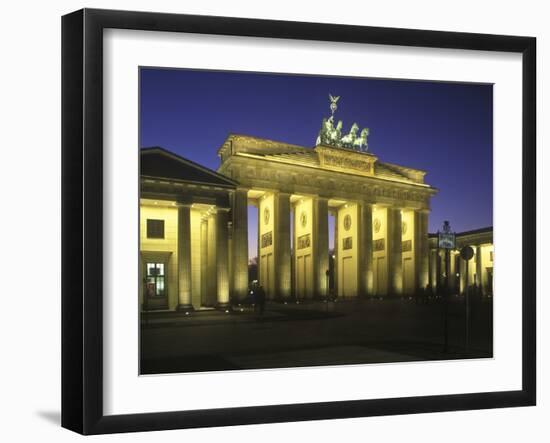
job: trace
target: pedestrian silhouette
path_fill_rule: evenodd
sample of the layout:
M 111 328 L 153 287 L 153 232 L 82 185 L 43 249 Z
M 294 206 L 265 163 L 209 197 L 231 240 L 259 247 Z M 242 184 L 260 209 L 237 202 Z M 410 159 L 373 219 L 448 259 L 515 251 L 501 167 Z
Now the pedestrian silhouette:
M 260 314 L 263 314 L 265 307 L 266 298 L 266 294 L 263 288 L 263 286 L 259 285 L 256 290 L 255 293 L 255 301 L 257 304 L 259 311 Z

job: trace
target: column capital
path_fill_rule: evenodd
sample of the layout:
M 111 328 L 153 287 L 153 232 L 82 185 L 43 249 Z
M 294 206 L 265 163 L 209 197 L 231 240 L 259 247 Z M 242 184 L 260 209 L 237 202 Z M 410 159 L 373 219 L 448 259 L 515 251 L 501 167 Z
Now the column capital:
M 406 208 L 402 206 L 394 205 L 393 204 L 387 207 L 388 210 L 402 211 L 406 209 Z
M 327 200 L 327 201 L 331 198 L 329 197 L 328 197 L 320 195 L 316 195 L 312 197 L 318 200 Z
M 287 195 L 289 199 L 292 194 L 293 193 L 282 191 L 274 191 L 273 194 L 277 196 L 286 197 Z

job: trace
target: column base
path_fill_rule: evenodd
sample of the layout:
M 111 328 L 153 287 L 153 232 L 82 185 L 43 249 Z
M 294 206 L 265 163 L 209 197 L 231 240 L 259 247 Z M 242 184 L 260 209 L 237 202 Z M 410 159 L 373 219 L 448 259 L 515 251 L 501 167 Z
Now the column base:
M 182 312 L 184 311 L 189 312 L 194 311 L 194 309 L 193 305 L 189 304 L 180 304 L 176 306 L 176 311 L 178 312 Z
M 228 302 L 224 302 L 222 303 L 218 303 L 215 305 L 215 309 L 222 311 L 227 311 L 231 312 L 232 311 L 232 307 L 230 303 Z

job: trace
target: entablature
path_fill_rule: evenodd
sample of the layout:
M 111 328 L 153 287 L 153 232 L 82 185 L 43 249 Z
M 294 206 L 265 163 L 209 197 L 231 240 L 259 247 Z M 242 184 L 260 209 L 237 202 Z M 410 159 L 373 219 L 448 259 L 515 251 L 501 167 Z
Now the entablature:
M 223 163 L 217 171 L 238 182 L 243 187 L 250 189 L 256 188 L 265 189 L 293 194 L 314 194 L 322 197 L 366 201 L 376 204 L 381 204 L 418 209 L 429 209 L 430 199 L 437 192 L 435 188 L 422 184 L 407 183 L 351 174 L 343 172 L 308 168 L 295 165 L 283 165 L 259 159 L 248 158 L 235 156 Z

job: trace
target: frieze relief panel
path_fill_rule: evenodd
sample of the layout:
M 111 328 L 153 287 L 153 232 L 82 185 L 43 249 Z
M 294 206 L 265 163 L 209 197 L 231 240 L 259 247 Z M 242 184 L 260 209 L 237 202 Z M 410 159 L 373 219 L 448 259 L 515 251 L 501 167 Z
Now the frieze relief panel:
M 350 169 L 357 170 L 368 173 L 372 173 L 372 163 L 368 162 L 351 159 L 345 157 L 341 157 L 330 155 L 324 155 L 324 164 L 327 166 L 335 166 L 339 168 L 346 169 Z
M 353 237 L 347 237 L 343 239 L 343 250 L 347 250 L 352 249 L 353 245 L 352 241 L 353 239 Z
M 272 245 L 272 231 L 269 231 L 261 236 L 261 248 L 264 248 Z
M 299 237 L 298 236 L 297 248 L 298 250 L 308 248 L 311 246 L 311 239 L 310 234 L 306 234 Z
M 373 250 L 374 252 L 383 251 L 385 248 L 385 239 L 383 238 L 379 238 L 381 239 L 374 240 L 373 245 Z
M 369 176 L 374 176 L 374 164 L 377 159 L 375 156 L 361 152 L 357 152 L 322 146 L 317 146 L 315 149 L 318 155 L 321 168 Z

